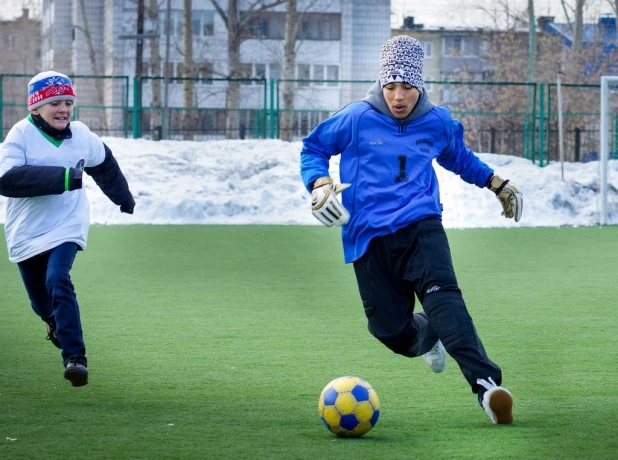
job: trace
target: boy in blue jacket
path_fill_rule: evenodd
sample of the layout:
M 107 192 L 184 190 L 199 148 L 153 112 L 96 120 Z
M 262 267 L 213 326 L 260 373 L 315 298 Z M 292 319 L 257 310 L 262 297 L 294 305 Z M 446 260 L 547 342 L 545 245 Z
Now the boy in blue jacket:
M 301 156 L 301 175 L 307 189 L 312 192 L 312 213 L 326 226 L 341 226 L 345 262 L 353 264 L 370 333 L 395 353 L 409 357 L 423 356 L 432 372 L 441 372 L 446 368 L 447 352 L 455 361 L 493 423 L 512 424 L 512 394 L 503 387 L 501 369 L 489 359 L 468 312 L 454 272 L 448 241 L 442 224 L 439 186 L 432 161 L 460 176 L 465 182 L 490 189 L 500 201 L 505 217 L 520 220 L 523 204 L 522 195 L 514 184 L 498 176 L 465 145 L 463 125 L 444 107 L 433 106 L 423 88 L 423 49 L 418 41 L 408 36 L 395 36 L 382 45 L 379 80 L 372 86 L 364 100 L 348 105 L 316 127 L 303 141 Z M 329 160 L 334 155 L 340 155 L 340 184 L 334 184 L 329 175 Z M 414 314 L 415 295 L 425 311 Z M 336 194 L 349 187 L 340 203 Z
M 109 148 L 83 123 L 71 120 L 76 97 L 69 76 L 53 71 L 45 71 L 30 79 L 28 87 L 28 108 L 31 114 L 12 127 L 0 149 L 0 195 L 7 196 L 5 233 L 10 261 L 17 264 L 33 310 L 47 325 L 48 339 L 61 351 L 64 367 L 64 376 L 75 388 L 88 384 L 87 361 L 79 307 L 70 274 L 77 252 L 86 248 L 90 215 L 89 201 L 82 186 L 83 171 L 89 174 L 110 200 L 120 207 L 120 212 L 133 214 L 135 203 L 125 178 Z

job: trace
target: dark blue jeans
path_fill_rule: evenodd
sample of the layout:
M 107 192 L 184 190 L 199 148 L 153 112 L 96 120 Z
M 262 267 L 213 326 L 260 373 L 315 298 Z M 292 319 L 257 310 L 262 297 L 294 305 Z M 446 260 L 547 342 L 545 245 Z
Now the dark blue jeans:
M 57 247 L 19 263 L 18 266 L 34 312 L 43 319 L 55 317 L 59 342 L 62 346 L 62 356 L 65 363 L 70 356 L 76 355 L 85 357 L 85 345 L 83 339 L 79 308 L 74 288 L 71 281 L 70 274 L 78 249 L 78 245 L 74 243 L 63 243 Z

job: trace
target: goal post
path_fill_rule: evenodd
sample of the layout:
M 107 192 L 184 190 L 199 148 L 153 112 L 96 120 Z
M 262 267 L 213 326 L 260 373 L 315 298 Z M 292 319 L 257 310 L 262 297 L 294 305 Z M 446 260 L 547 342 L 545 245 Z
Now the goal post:
M 618 76 L 601 76 L 600 113 L 600 185 L 601 199 L 600 208 L 600 224 L 604 226 L 607 222 L 608 180 L 608 167 L 611 135 L 610 135 L 612 128 L 610 122 L 611 112 L 610 93 L 611 95 L 610 84 L 614 89 L 614 91 L 618 90 Z

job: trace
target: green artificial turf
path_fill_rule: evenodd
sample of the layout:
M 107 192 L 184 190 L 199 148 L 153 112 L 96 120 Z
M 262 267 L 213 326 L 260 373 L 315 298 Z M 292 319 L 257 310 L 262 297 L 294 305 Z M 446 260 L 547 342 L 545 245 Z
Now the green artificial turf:
M 78 256 L 72 274 L 80 305 L 89 361 L 90 385 L 75 389 L 62 378 L 62 363 L 58 350 L 45 340 L 45 325 L 32 313 L 16 266 L 8 262 L 4 241 L 0 243 L 0 459 L 185 459 L 194 458 L 241 459 L 507 459 L 609 459 L 618 456 L 618 284 L 618 227 L 448 230 L 453 259 L 468 307 L 491 358 L 503 368 L 504 385 L 515 395 L 515 424 L 495 427 L 476 402 L 453 359 L 443 374 L 431 374 L 421 358 L 412 360 L 393 354 L 368 334 L 352 266 L 343 264 L 338 231 L 321 227 L 273 226 L 92 226 L 88 250 Z M 340 439 L 327 432 L 317 415 L 319 392 L 331 379 L 352 374 L 370 381 L 381 399 L 381 416 L 375 428 L 361 439 Z

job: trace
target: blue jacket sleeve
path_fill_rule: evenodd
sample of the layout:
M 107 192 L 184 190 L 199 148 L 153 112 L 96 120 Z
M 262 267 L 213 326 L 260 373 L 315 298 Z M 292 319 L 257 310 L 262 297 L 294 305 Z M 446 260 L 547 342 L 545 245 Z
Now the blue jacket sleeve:
M 104 144 L 105 152 L 105 159 L 101 164 L 94 167 L 87 167 L 83 170 L 94 179 L 95 182 L 107 197 L 115 204 L 121 207 L 122 212 L 132 213 L 135 203 L 127 182 L 116 160 L 108 146 Z
M 451 119 L 446 122 L 447 128 L 447 136 L 448 140 L 443 150 L 437 159 L 437 163 L 446 169 L 460 176 L 465 182 L 476 185 L 479 187 L 484 187 L 494 171 L 485 163 L 478 158 L 473 151 L 466 146 L 464 140 L 464 128 L 461 122 L 455 119 Z
M 301 177 L 305 186 L 308 191 L 312 191 L 312 186 L 317 178 L 329 175 L 329 165 L 331 157 L 339 154 L 350 144 L 352 137 L 352 117 L 350 112 L 344 108 L 318 125 L 307 137 L 303 139 L 303 145 L 300 156 L 300 169 Z

